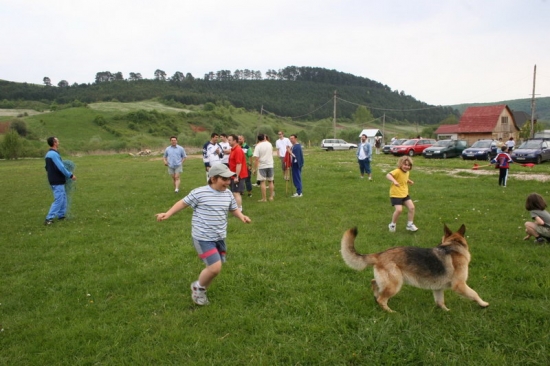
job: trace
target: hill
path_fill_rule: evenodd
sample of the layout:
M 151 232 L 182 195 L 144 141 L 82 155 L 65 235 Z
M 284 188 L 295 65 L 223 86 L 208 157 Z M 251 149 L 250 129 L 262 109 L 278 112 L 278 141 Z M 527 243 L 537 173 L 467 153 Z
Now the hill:
M 266 110 L 276 115 L 302 121 L 313 121 L 333 116 L 333 97 L 336 90 L 338 99 L 337 119 L 351 119 L 359 105 L 367 106 L 375 118 L 385 115 L 388 121 L 400 121 L 435 125 L 450 115 L 458 116 L 458 112 L 452 108 L 431 106 L 412 97 L 373 80 L 341 72 L 319 68 L 290 66 L 279 71 L 275 79 L 253 80 L 244 80 L 236 77 L 229 72 L 210 73 L 205 79 L 185 78 L 176 80 L 172 79 L 157 79 L 123 80 L 103 81 L 100 77 L 94 84 L 74 84 L 70 86 L 58 87 L 0 81 L 0 108 L 21 108 L 15 101 L 19 103 L 23 101 L 48 104 L 68 104 L 76 102 L 89 103 L 112 101 L 131 102 L 148 100 L 156 98 L 166 103 L 174 102 L 185 105 L 196 105 L 226 101 L 237 107 L 252 111 Z

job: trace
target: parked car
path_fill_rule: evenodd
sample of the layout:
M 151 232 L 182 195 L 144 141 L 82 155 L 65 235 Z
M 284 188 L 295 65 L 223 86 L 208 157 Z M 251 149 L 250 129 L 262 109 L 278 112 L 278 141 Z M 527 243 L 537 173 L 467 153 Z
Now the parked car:
M 355 148 L 357 148 L 357 144 L 355 144 L 349 143 L 341 139 L 324 139 L 321 144 L 321 148 L 327 151 L 338 150 L 349 150 Z
M 433 139 L 409 139 L 404 142 L 400 145 L 393 146 L 391 149 L 392 154 L 397 156 L 402 155 L 408 154 L 410 156 L 418 155 L 422 153 L 425 149 L 431 146 L 437 142 Z
M 385 154 L 390 154 L 391 152 L 391 147 L 399 145 L 406 141 L 408 139 L 395 139 L 391 144 L 385 145 L 383 146 L 382 151 Z
M 545 161 L 550 160 L 550 144 L 548 141 L 541 139 L 532 139 L 522 143 L 521 145 L 513 150 L 511 154 L 512 160 L 515 162 L 533 162 L 539 164 Z
M 470 147 L 466 149 L 462 152 L 461 157 L 466 160 L 490 160 L 496 156 L 497 152 L 496 147 L 496 143 L 492 140 L 478 140 Z
M 444 159 L 452 157 L 456 157 L 461 155 L 462 151 L 468 147 L 466 140 L 440 140 L 433 145 L 425 149 L 421 154 L 426 158 L 440 158 Z

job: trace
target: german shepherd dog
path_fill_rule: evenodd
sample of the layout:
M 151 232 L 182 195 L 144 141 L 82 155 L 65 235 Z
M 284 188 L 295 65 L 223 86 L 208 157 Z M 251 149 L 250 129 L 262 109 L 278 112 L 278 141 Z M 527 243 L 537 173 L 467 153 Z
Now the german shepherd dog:
M 444 224 L 444 234 L 441 244 L 434 248 L 404 247 L 395 247 L 376 254 L 360 254 L 356 252 L 354 244 L 358 232 L 356 228 L 351 228 L 344 233 L 341 243 L 341 254 L 346 264 L 353 269 L 360 271 L 371 265 L 374 267 L 374 278 L 371 282 L 373 293 L 378 304 L 386 311 L 393 312 L 388 305 L 388 300 L 399 292 L 404 283 L 420 288 L 432 290 L 436 304 L 444 310 L 449 311 L 444 302 L 444 290 L 450 288 L 458 294 L 476 302 L 482 307 L 486 307 L 490 304 L 482 300 L 477 293 L 466 284 L 470 255 L 467 242 L 464 236 L 466 226 L 462 225 L 458 231 L 454 233 Z

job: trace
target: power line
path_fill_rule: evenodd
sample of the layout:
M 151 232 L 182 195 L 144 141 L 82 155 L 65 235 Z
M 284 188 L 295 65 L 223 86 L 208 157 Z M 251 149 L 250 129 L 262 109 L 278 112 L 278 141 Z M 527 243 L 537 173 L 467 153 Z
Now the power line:
M 359 104 L 348 101 L 343 99 L 339 97 L 337 97 L 337 99 L 346 103 L 347 103 L 358 106 L 363 106 L 368 108 L 372 110 L 391 111 L 404 112 L 410 111 L 414 111 L 427 110 L 440 108 L 439 106 L 427 107 L 423 108 L 407 109 L 397 109 L 381 108 L 371 107 L 367 105 Z
M 302 115 L 296 116 L 286 117 L 280 116 L 274 113 L 269 111 L 262 107 L 262 110 L 276 117 L 284 119 L 289 119 L 300 118 L 305 116 L 310 115 L 314 113 L 319 110 L 325 106 L 329 103 L 333 101 L 333 98 L 330 99 L 319 107 L 314 110 Z

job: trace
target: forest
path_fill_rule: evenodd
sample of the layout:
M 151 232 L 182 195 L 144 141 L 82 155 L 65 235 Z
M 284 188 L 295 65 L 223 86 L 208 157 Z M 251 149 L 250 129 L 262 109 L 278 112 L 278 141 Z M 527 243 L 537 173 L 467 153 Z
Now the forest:
M 459 112 L 452 107 L 432 106 L 417 100 L 403 91 L 393 90 L 388 86 L 376 81 L 346 73 L 322 68 L 290 66 L 277 71 L 268 69 L 264 78 L 261 72 L 252 70 L 225 70 L 206 73 L 202 79 L 178 72 L 169 78 L 162 70 L 156 70 L 153 79 L 145 79 L 138 73 L 130 73 L 130 77 L 125 80 L 121 72 L 112 73 L 107 71 L 97 72 L 94 83 L 69 85 L 64 79 L 53 87 L 49 78 L 44 76 L 44 85 L 0 81 L 0 108 L 9 108 L 20 107 L 25 103 L 32 107 L 32 102 L 40 102 L 40 105 L 60 105 L 111 101 L 132 102 L 147 100 L 155 98 L 168 103 L 180 103 L 186 105 L 198 105 L 209 103 L 229 102 L 235 107 L 249 110 L 260 111 L 301 121 L 313 121 L 333 116 L 333 101 L 336 92 L 337 102 L 337 118 L 351 119 L 359 106 L 366 106 L 375 119 L 384 115 L 388 122 L 395 121 L 425 125 L 435 125 L 452 115 L 458 118 Z

